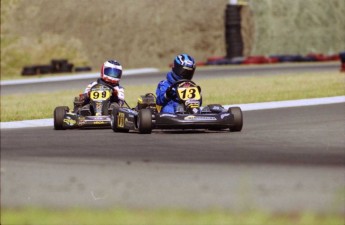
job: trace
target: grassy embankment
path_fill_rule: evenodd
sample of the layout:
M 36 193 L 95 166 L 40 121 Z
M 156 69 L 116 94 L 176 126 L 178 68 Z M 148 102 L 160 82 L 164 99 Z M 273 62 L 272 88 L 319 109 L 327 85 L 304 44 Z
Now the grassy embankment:
M 220 210 L 198 211 L 167 209 L 153 210 L 133 209 L 135 210 L 117 209 L 95 210 L 81 209 L 61 210 L 29 208 L 27 209 L 2 209 L 2 217 L 1 221 L 3 225 L 9 224 L 44 225 L 59 225 L 63 224 L 70 225 L 86 225 L 90 224 L 107 225 L 138 225 L 136 224 L 145 225 L 175 225 L 179 224 L 198 225 L 220 225 L 224 224 L 253 225 L 319 225 L 338 225 L 343 224 L 345 218 L 340 215 L 317 215 L 313 213 L 289 214 L 282 214 L 274 215 L 263 212 L 233 213 Z
M 50 0 L 2 0 L 1 5 L 1 79 L 19 78 L 22 67 L 27 65 L 48 64 L 51 59 L 67 59 L 76 66 L 88 65 L 97 70 L 106 59 L 115 58 L 123 64 L 124 68 L 157 67 L 165 66 L 172 62 L 176 55 L 183 52 L 189 53 L 198 61 L 203 61 L 212 56 L 222 56 L 226 54 L 224 22 L 224 16 L 227 0 L 196 0 L 188 2 L 188 13 L 185 13 L 186 6 L 184 0 L 166 1 L 158 0 L 125 1 L 121 0 L 101 1 L 107 4 L 95 4 L 95 0 L 72 1 L 64 0 L 58 2 Z M 344 11 L 345 1 L 341 0 L 324 1 L 320 0 L 289 1 L 284 0 L 251 1 L 250 6 L 240 9 L 243 19 L 241 24 L 244 43 L 244 55 L 307 54 L 311 52 L 333 54 L 345 49 L 345 15 Z
M 202 87 L 203 99 L 203 105 L 214 103 L 225 104 L 234 104 L 274 101 L 335 96 L 345 95 L 345 77 L 337 71 L 333 73 L 305 73 L 298 75 L 275 76 L 245 77 L 201 80 L 197 83 Z M 83 89 L 67 91 L 38 94 L 19 94 L 15 95 L 1 96 L 1 122 L 10 121 L 14 121 L 31 119 L 52 118 L 54 107 L 64 105 L 72 107 L 73 97 L 78 95 Z M 148 92 L 155 92 L 156 85 L 143 85 L 139 86 L 126 86 L 126 97 L 127 101 L 131 107 L 135 106 L 138 96 Z

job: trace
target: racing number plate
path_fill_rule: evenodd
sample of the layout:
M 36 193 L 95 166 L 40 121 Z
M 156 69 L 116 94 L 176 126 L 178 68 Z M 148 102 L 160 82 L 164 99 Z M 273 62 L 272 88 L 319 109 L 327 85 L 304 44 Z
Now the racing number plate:
M 185 101 L 189 99 L 198 100 L 200 100 L 200 93 L 198 88 L 196 87 L 191 87 L 183 88 L 185 87 L 180 87 L 178 88 L 178 92 L 180 99 L 181 99 Z
M 111 97 L 111 92 L 107 90 L 93 90 L 95 91 L 91 91 L 90 96 L 91 99 L 95 101 L 106 100 Z

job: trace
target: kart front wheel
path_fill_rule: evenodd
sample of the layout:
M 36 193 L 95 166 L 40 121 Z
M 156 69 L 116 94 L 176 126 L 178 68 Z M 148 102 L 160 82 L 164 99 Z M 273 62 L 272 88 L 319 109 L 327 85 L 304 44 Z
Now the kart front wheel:
M 141 111 L 140 109 L 137 120 L 137 124 L 139 132 L 139 133 L 144 134 L 150 134 L 152 131 L 152 114 L 150 109 L 142 109 Z
M 54 111 L 54 129 L 57 130 L 65 130 L 63 123 L 64 117 L 67 111 L 69 111 L 69 108 L 66 106 L 58 106 L 60 107 L 56 107 Z
M 243 124 L 243 116 L 241 108 L 237 107 L 230 107 L 228 110 L 228 112 L 234 115 L 234 123 L 231 127 L 230 125 L 230 132 L 238 132 L 242 130 Z

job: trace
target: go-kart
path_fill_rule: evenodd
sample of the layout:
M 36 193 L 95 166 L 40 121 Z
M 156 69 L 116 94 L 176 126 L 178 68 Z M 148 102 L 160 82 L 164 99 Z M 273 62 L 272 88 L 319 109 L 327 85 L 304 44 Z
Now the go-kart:
M 68 106 L 59 106 L 55 108 L 54 113 L 54 128 L 57 130 L 71 129 L 75 128 L 100 127 L 106 127 L 110 128 L 111 121 L 110 116 L 113 109 L 120 106 L 116 103 L 111 103 L 110 101 L 113 91 L 112 87 L 101 84 L 97 84 L 91 88 L 90 93 L 90 102 L 83 106 L 81 105 L 72 111 L 70 111 Z
M 243 122 L 242 110 L 238 107 L 232 107 L 225 109 L 221 104 L 212 104 L 202 108 L 201 105 L 201 96 L 200 92 L 201 88 L 192 81 L 188 80 L 180 80 L 172 85 L 170 88 L 176 91 L 179 104 L 174 114 L 164 113 L 160 112 L 160 106 L 156 104 L 155 94 L 149 93 L 140 97 L 137 106 L 134 111 L 127 108 L 117 108 L 112 112 L 111 121 L 111 126 L 114 132 L 133 130 L 137 130 L 140 133 L 151 133 L 152 129 L 198 129 L 221 130 L 227 129 L 231 132 L 238 132 L 242 130 Z

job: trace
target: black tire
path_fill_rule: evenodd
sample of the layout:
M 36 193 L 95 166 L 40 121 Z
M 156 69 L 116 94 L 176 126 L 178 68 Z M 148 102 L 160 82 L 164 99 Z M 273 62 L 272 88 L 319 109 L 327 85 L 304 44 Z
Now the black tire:
M 83 67 L 75 67 L 74 71 L 77 72 L 81 72 L 90 71 L 93 69 L 91 67 L 87 66 Z
M 40 74 L 49 74 L 53 73 L 53 66 L 49 65 L 41 65 L 37 66 L 37 73 Z
M 120 108 L 119 104 L 115 102 L 114 102 L 110 104 L 108 111 L 108 115 L 112 115 L 112 111 L 116 108 L 116 109 Z
M 141 111 L 140 109 L 137 119 L 137 124 L 139 132 L 139 133 L 144 134 L 150 134 L 152 131 L 152 114 L 150 109 L 142 109 Z
M 117 123 L 117 117 L 118 111 L 115 107 L 112 111 L 111 116 L 111 127 L 114 132 L 118 132 Z
M 72 72 L 74 65 L 75 64 L 69 63 L 65 64 L 63 64 L 60 69 L 60 72 Z
M 339 54 L 340 59 L 343 65 L 344 63 L 345 65 L 345 51 L 341 52 Z
M 241 108 L 237 107 L 230 107 L 228 110 L 228 112 L 234 115 L 234 122 L 233 126 L 230 126 L 230 132 L 240 132 L 242 130 L 243 124 L 243 116 Z
M 53 71 L 54 73 L 58 73 L 62 72 L 61 69 L 64 65 L 67 65 L 68 61 L 67 59 L 53 59 L 51 60 L 51 64 L 53 67 Z
M 114 107 L 112 111 L 111 118 L 111 127 L 114 132 L 129 132 L 129 129 L 119 128 L 117 127 L 118 119 L 118 112 L 119 108 L 118 107 Z
M 32 75 L 36 75 L 37 73 L 37 67 L 35 66 L 25 66 L 25 68 L 24 66 L 21 74 L 24 76 Z
M 66 113 L 70 109 L 66 106 L 58 106 L 60 107 L 56 107 L 54 111 L 54 129 L 57 130 L 65 130 L 64 126 L 63 125 L 63 120 Z

